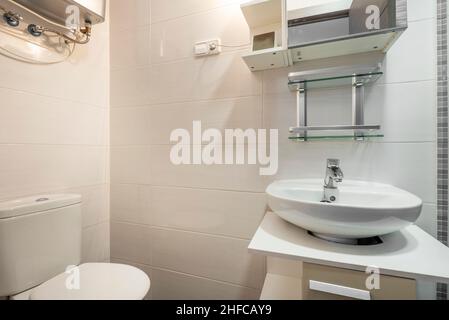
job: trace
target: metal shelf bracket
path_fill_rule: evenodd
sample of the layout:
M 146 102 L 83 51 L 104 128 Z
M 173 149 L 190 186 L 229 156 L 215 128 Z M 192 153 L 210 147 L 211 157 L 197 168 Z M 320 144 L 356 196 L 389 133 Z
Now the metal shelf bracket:
M 348 72 L 348 67 L 317 70 L 298 73 L 293 73 L 289 75 L 289 86 L 292 91 L 296 92 L 297 99 L 296 108 L 296 127 L 290 128 L 290 133 L 294 134 L 293 138 L 297 141 L 309 141 L 308 131 L 335 131 L 354 130 L 354 141 L 364 141 L 367 135 L 367 131 L 381 130 L 381 125 L 365 125 L 365 86 L 369 83 L 376 81 L 383 73 L 379 71 L 381 66 L 377 65 L 375 66 L 358 66 L 357 72 Z M 336 86 L 344 84 L 352 86 L 352 125 L 314 126 L 309 126 L 308 119 L 308 90 L 311 88 L 321 88 L 332 87 L 330 84 L 335 82 Z

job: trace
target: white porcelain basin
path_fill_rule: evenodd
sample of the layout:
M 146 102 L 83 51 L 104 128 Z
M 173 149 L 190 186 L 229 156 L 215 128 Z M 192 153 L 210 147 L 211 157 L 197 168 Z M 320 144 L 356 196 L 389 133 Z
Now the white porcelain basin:
M 323 180 L 287 180 L 276 182 L 270 185 L 267 190 L 270 208 L 278 215 L 285 220 L 291 223 L 325 238 L 338 239 L 361 239 L 389 234 L 400 230 L 416 222 L 421 214 L 422 206 L 422 200 L 412 194 L 392 186 L 383 184 L 352 181 L 345 181 L 339 185 L 340 194 L 338 200 L 334 203 L 322 203 L 323 195 Z

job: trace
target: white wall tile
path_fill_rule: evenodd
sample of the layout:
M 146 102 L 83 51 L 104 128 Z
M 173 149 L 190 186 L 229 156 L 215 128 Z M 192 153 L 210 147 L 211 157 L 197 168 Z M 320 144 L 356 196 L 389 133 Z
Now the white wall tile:
M 193 58 L 194 54 L 193 49 L 195 43 L 201 41 L 213 39 L 220 39 L 222 44 L 230 47 L 223 47 L 221 51 L 229 51 L 239 49 L 234 46 L 246 45 L 250 45 L 250 36 L 248 26 L 239 6 L 233 5 L 193 15 L 189 15 L 176 19 L 153 24 L 151 30 L 151 57 L 152 63 L 158 63 L 187 58 Z
M 211 300 L 257 300 L 260 296 L 260 290 L 256 289 L 233 285 L 228 283 L 221 282 L 208 279 L 160 269 L 154 269 L 151 271 L 152 279 L 152 286 L 151 291 L 153 300 L 202 300 L 206 299 Z
M 437 10 L 437 0 L 428 0 L 424 1 L 420 0 L 407 0 L 408 8 L 408 18 L 409 22 L 412 22 L 418 20 L 428 19 L 435 18 Z
M 111 184 L 111 219 L 117 221 L 148 225 L 152 224 L 153 219 L 152 218 L 153 214 L 152 209 L 152 190 L 150 186 L 131 184 Z
M 13 197 L 40 193 L 44 190 L 58 190 L 73 187 L 90 186 L 102 184 L 106 182 L 105 171 L 105 162 L 109 151 L 103 147 L 61 146 L 27 145 L 0 145 L 0 192 L 3 197 Z
M 436 142 L 436 88 L 434 80 L 415 82 L 388 84 L 378 84 L 366 88 L 365 120 L 367 124 L 380 124 L 385 138 L 379 141 L 386 142 Z M 352 124 L 352 99 L 350 87 L 335 89 L 329 89 L 311 90 L 308 95 L 309 112 L 308 116 L 310 125 L 327 125 Z M 272 129 L 279 129 L 281 142 L 285 142 L 290 135 L 288 129 L 295 126 L 296 104 L 296 96 L 293 92 L 264 95 L 264 127 Z
M 197 100 L 205 100 L 260 95 L 262 91 L 261 73 L 251 73 L 241 58 L 241 53 L 229 53 L 204 59 L 185 60 L 167 64 L 160 64 L 147 68 L 111 70 L 111 96 L 112 106 L 134 106 L 152 104 L 183 102 Z M 209 70 L 209 72 L 202 71 Z
M 0 143 L 29 144 L 92 145 L 99 145 L 106 146 L 108 142 L 106 134 L 107 109 L 98 107 L 88 106 L 82 104 L 14 90 L 0 89 L 0 94 L 2 97 L 2 115 L 0 118 Z
M 83 263 L 93 262 L 97 262 L 101 263 L 110 260 L 110 226 L 109 222 L 104 223 L 86 228 L 83 232 L 82 259 Z
M 114 31 L 114 35 L 111 39 L 111 69 L 130 67 L 148 66 L 151 62 L 150 39 L 150 26 L 145 26 L 130 30 L 126 29 L 124 30 Z
M 117 221 L 190 231 L 228 236 L 246 239 L 251 239 L 258 227 L 267 210 L 266 197 L 264 193 L 229 192 L 200 189 L 157 187 L 129 184 L 117 185 L 113 184 L 111 188 L 111 216 L 113 220 Z
M 153 65 L 151 70 L 150 85 L 152 94 L 151 99 L 151 103 L 164 103 L 197 100 L 201 100 L 216 99 L 258 95 L 262 93 L 262 88 L 261 73 L 251 73 L 248 68 L 241 58 L 241 52 L 234 53 L 224 53 L 218 56 L 212 56 L 207 59 L 186 60 L 165 64 Z
M 437 225 L 436 220 L 437 222 L 438 218 L 437 206 L 433 204 L 424 204 L 422 212 L 420 217 L 416 224 L 417 225 L 425 231 L 434 237 L 437 238 Z
M 8 74 L 8 77 L 0 77 L 0 87 L 13 89 L 66 100 L 80 102 L 86 104 L 107 108 L 109 104 L 109 39 L 107 33 L 98 33 L 94 27 L 92 40 L 87 45 L 77 46 L 73 55 L 67 62 L 51 65 L 36 65 L 28 64 L 10 59 L 0 54 L 0 74 Z
M 280 169 L 277 178 L 282 179 L 307 178 L 322 178 L 327 158 L 336 158 L 341 159 L 341 165 L 347 180 L 355 180 L 370 181 L 391 184 L 415 194 L 428 203 L 436 203 L 436 164 L 435 159 L 436 147 L 435 143 L 362 143 L 340 142 L 317 142 L 300 144 L 290 143 L 280 146 Z
M 436 80 L 436 70 L 437 66 L 436 57 L 436 24 L 434 19 L 430 19 L 410 23 L 408 28 L 389 51 L 386 57 L 384 66 L 385 70 L 385 75 L 379 82 L 389 83 L 406 82 L 428 80 Z
M 151 168 L 153 160 L 152 157 L 150 147 L 113 147 L 111 150 L 111 179 L 112 183 L 117 184 L 117 183 L 124 184 L 134 183 L 137 184 L 150 184 L 151 180 Z
M 256 231 L 266 212 L 267 207 L 265 194 L 260 193 L 231 192 L 195 189 L 171 188 L 166 188 L 154 187 L 152 190 L 152 213 L 154 217 L 154 225 L 163 227 L 193 231 L 211 234 L 222 235 L 246 239 L 251 239 Z
M 151 124 L 152 118 L 152 107 L 128 107 L 124 108 L 111 108 L 111 145 L 114 146 L 139 145 L 149 145 L 152 140 L 151 130 L 154 130 Z M 161 127 L 165 126 L 163 123 L 159 123 Z
M 212 9 L 218 7 L 228 5 L 234 3 L 239 3 L 243 1 L 239 0 L 211 0 L 207 1 L 201 0 L 173 0 L 169 1 L 163 0 L 151 0 L 151 20 L 153 24 L 158 21 L 176 18 L 188 15 L 195 13 Z
M 70 189 L 66 192 L 81 194 L 82 198 L 83 225 L 85 228 L 103 223 L 109 223 L 110 215 L 109 213 L 110 201 L 109 184 L 103 184 L 103 185 L 80 188 Z
M 193 121 L 201 121 L 203 129 L 214 128 L 221 130 L 237 128 L 245 129 L 250 128 L 260 128 L 262 120 L 262 98 L 258 96 L 232 99 L 168 104 L 139 107 L 113 108 L 111 111 L 111 118 L 113 129 L 111 134 L 112 138 L 112 145 L 138 145 L 161 144 L 170 144 L 170 138 L 172 130 L 181 129 L 192 131 Z
M 118 259 L 151 265 L 152 261 L 152 251 L 151 230 L 147 227 L 133 224 L 114 222 L 111 223 L 111 259 Z
M 261 256 L 252 255 L 247 252 L 249 241 L 179 231 L 158 229 L 152 229 L 152 236 L 153 258 L 153 266 L 194 275 L 206 277 L 239 285 L 260 289 L 263 284 L 265 276 L 265 259 Z
M 260 165 L 213 165 L 209 166 L 201 165 L 185 165 L 177 166 L 171 163 L 170 158 L 170 154 L 171 146 L 161 146 L 155 145 L 151 147 L 151 184 L 158 186 L 170 186 L 181 187 L 204 188 L 239 191 L 264 192 L 269 178 L 260 176 Z
M 366 90 L 366 121 L 370 123 L 382 124 L 382 132 L 386 137 L 381 141 L 388 142 L 436 142 L 436 85 L 435 81 L 421 81 L 419 82 L 413 82 L 384 85 L 376 85 Z
M 111 32 L 114 34 L 115 31 L 122 29 L 126 29 L 133 28 L 138 26 L 147 25 L 150 23 L 150 4 L 151 0 L 109 0 L 110 8 L 110 17 Z
M 308 94 L 308 120 L 310 125 L 327 125 L 348 124 L 352 124 L 352 111 L 351 93 L 350 88 L 323 90 L 311 90 Z M 279 129 L 279 139 L 280 143 L 288 142 L 290 137 L 289 128 L 296 126 L 296 93 L 287 92 L 286 93 L 272 94 L 264 95 L 264 127 L 267 129 Z
M 111 107 L 135 105 L 147 105 L 150 101 L 152 87 L 150 85 L 150 73 L 149 68 L 143 67 L 137 68 L 128 68 L 112 69 L 110 82 L 111 92 Z

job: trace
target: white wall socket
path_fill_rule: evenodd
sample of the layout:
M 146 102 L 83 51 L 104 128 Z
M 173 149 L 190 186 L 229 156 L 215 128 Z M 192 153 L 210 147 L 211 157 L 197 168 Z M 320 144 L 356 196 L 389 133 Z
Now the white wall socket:
M 211 40 L 199 42 L 195 44 L 194 48 L 194 52 L 195 56 L 200 57 L 214 55 L 220 54 L 221 52 L 221 43 L 220 39 L 213 39 L 215 40 Z

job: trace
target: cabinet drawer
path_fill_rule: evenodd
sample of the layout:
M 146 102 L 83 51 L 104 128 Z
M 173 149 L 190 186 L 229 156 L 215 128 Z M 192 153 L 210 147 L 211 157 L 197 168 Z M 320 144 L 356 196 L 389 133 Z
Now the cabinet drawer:
M 366 282 L 369 276 L 367 273 L 343 269 L 323 266 L 305 263 L 303 273 L 303 286 L 302 291 L 304 300 L 416 300 L 416 281 L 414 280 L 389 276 L 380 276 L 380 290 L 368 290 L 366 286 Z

